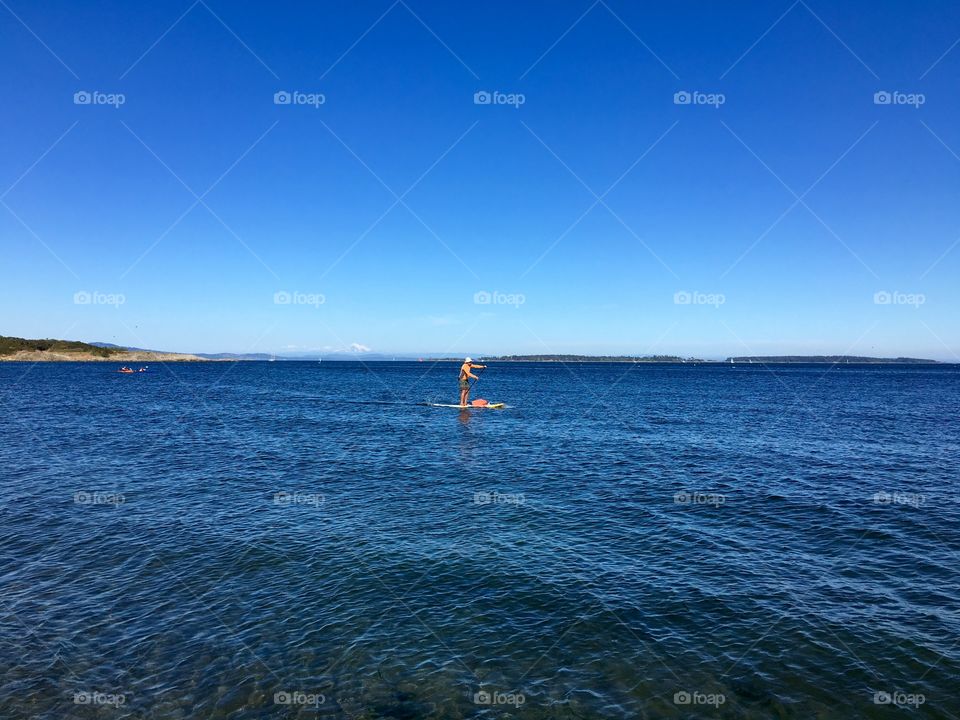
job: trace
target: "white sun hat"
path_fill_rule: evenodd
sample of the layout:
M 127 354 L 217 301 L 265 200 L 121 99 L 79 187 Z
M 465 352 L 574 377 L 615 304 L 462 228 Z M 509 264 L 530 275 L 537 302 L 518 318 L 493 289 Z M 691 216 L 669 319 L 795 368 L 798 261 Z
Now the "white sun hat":
M 468 357 L 466 357 L 465 360 L 465 362 L 472 362 L 472 358 Z

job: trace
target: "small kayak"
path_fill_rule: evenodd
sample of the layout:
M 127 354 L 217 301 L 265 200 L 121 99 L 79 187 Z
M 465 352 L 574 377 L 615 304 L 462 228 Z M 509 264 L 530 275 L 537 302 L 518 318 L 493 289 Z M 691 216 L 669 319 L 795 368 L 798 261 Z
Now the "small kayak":
M 490 403 L 483 405 L 462 405 L 450 404 L 424 403 L 424 404 L 431 407 L 437 407 L 473 410 L 484 409 L 501 409 L 505 408 L 505 403 Z
M 118 373 L 127 374 L 133 374 L 135 370 L 129 369 L 121 369 L 117 371 Z

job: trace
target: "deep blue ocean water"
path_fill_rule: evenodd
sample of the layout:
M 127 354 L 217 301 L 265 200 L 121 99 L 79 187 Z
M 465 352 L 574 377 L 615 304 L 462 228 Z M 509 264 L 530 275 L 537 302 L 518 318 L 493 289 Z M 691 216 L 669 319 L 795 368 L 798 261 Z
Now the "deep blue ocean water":
M 474 395 L 508 403 L 506 410 L 466 411 L 419 406 L 418 401 L 455 402 L 457 366 L 448 364 L 275 362 L 154 365 L 144 374 L 123 376 L 110 363 L 0 363 L 0 717 L 6 718 L 831 718 L 960 717 L 960 366 L 758 366 L 500 364 L 485 371 Z

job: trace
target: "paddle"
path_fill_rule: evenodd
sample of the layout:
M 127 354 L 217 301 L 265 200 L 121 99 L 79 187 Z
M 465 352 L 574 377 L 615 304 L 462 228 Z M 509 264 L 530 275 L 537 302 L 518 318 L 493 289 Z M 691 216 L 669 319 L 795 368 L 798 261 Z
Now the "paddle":
M 482 371 L 486 369 L 486 366 L 483 367 L 476 370 L 477 377 L 476 378 L 472 383 L 472 387 L 476 387 L 474 386 L 479 382 Z
M 471 393 L 475 388 L 476 384 L 479 382 L 482 371 L 486 369 L 486 365 L 485 367 L 476 369 L 476 378 L 473 382 L 471 386 Z M 477 402 L 476 398 L 473 402 Z

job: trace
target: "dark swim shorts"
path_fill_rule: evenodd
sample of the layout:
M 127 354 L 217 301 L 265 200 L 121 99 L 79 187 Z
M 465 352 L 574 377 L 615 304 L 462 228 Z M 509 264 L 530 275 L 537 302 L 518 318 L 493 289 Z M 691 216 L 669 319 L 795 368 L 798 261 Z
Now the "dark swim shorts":
M 469 389 L 470 385 L 469 380 L 460 380 L 459 383 L 459 388 L 462 390 Z

